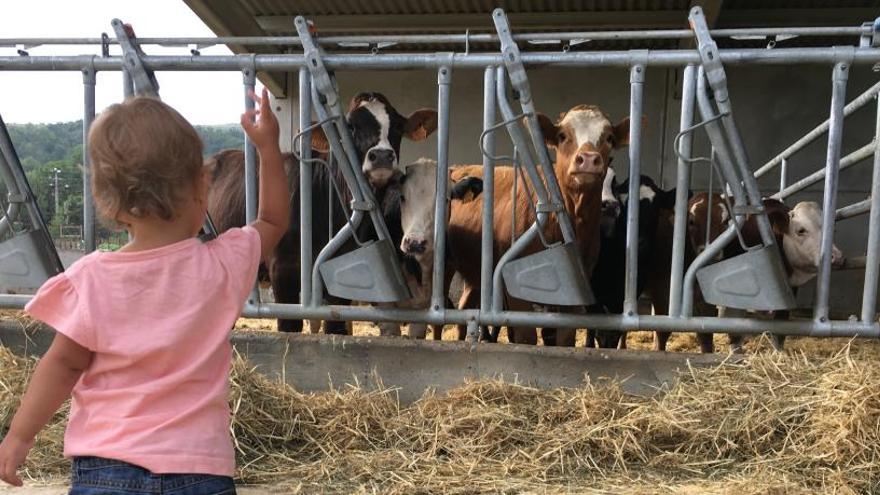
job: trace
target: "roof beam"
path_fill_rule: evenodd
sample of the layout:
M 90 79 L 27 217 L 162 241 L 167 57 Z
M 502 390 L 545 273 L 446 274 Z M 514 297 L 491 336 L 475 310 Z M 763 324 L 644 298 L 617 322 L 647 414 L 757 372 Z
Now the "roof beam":
M 473 14 L 378 14 L 356 15 L 306 15 L 321 33 L 344 32 L 357 32 L 362 33 L 377 31 L 385 33 L 393 32 L 429 30 L 433 32 L 471 29 L 475 30 L 494 31 L 490 13 Z M 581 12 L 508 13 L 508 19 L 514 28 L 520 30 L 555 29 L 576 27 L 580 30 L 591 28 L 613 29 L 630 28 L 684 28 L 687 24 L 687 13 L 679 11 L 627 11 L 599 12 L 579 11 Z M 294 33 L 294 16 L 258 16 L 254 19 L 264 31 L 275 33 Z
M 250 14 L 242 8 L 240 2 L 225 0 L 183 0 L 186 4 L 217 36 L 261 36 L 266 35 Z M 257 74 L 260 81 L 276 96 L 281 97 L 285 96 L 285 85 L 286 75 L 281 73 L 265 73 L 261 72 Z M 275 48 L 267 46 L 252 47 L 241 45 L 228 45 L 231 51 L 236 54 L 249 53 L 265 53 L 269 51 L 276 53 L 282 53 Z M 224 20 L 236 19 L 234 30 Z
M 492 32 L 493 27 L 489 13 L 470 13 L 466 14 L 377 14 L 305 15 L 312 21 L 321 33 L 362 33 L 379 32 L 386 33 L 427 31 L 432 32 L 462 31 L 466 29 Z M 565 29 L 569 30 L 622 29 L 679 29 L 687 27 L 687 11 L 642 10 L 638 11 L 598 11 L 523 13 L 508 12 L 508 17 L 512 26 L 518 30 Z M 711 27 L 765 27 L 780 26 L 855 25 L 877 18 L 877 9 L 869 8 L 745 9 L 722 9 L 723 0 L 694 0 L 691 5 L 702 5 Z M 293 15 L 264 15 L 253 17 L 260 28 L 269 33 L 294 33 Z M 184 0 L 188 3 L 205 0 Z

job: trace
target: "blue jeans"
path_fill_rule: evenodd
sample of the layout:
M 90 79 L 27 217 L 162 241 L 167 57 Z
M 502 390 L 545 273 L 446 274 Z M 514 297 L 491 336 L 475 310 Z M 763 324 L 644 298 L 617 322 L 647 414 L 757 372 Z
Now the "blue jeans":
M 73 459 L 70 495 L 108 495 L 112 494 L 139 495 L 233 495 L 237 492 L 231 477 L 200 474 L 155 474 L 141 467 L 120 461 L 95 457 L 77 457 Z

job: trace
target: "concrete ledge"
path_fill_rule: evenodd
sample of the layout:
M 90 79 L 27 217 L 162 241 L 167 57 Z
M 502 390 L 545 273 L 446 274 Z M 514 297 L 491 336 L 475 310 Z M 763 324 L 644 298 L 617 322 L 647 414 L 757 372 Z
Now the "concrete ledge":
M 501 378 L 542 388 L 579 386 L 587 375 L 592 379 L 609 378 L 624 380 L 623 388 L 630 393 L 651 394 L 660 386 L 674 379 L 677 370 L 692 366 L 718 365 L 723 358 L 717 355 L 561 348 L 503 344 L 480 344 L 475 346 L 462 342 L 417 341 L 399 338 L 359 337 L 259 332 L 234 332 L 232 338 L 234 348 L 261 372 L 272 378 L 281 378 L 301 391 L 320 391 L 355 383 L 370 385 L 377 374 L 386 386 L 398 388 L 401 402 L 416 401 L 429 387 L 441 392 L 456 387 L 468 379 Z M 29 327 L 15 321 L 1 321 L 0 326 L 0 344 L 20 354 L 41 355 L 51 342 L 54 331 L 38 323 Z

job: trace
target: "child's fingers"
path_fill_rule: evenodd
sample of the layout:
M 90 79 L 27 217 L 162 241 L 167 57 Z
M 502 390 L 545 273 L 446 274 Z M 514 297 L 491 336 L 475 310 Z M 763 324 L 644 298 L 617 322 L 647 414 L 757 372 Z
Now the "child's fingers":
M 249 89 L 251 90 L 248 90 L 248 97 L 258 105 L 261 105 L 261 98 L 257 96 L 253 89 Z
M 246 129 L 251 129 L 255 127 L 254 121 L 259 111 L 251 109 L 253 110 L 248 110 L 241 115 L 240 122 L 242 127 Z
M 22 486 L 22 481 L 18 476 L 16 472 L 17 468 L 11 460 L 7 460 L 3 466 L 0 466 L 0 479 L 9 484 L 15 486 Z
M 260 107 L 262 111 L 267 113 L 271 112 L 270 105 L 270 101 L 268 93 L 268 89 L 264 86 L 262 89 L 262 95 L 260 103 Z

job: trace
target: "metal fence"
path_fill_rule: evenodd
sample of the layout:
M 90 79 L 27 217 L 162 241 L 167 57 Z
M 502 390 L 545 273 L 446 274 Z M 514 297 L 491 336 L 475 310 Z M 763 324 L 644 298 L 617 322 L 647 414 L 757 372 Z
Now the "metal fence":
M 638 315 L 634 284 L 628 284 L 624 314 L 615 315 L 509 311 L 501 304 L 504 288 L 492 257 L 493 157 L 484 156 L 485 184 L 483 218 L 481 296 L 480 309 L 458 310 L 445 308 L 444 282 L 446 231 L 438 220 L 431 306 L 421 311 L 365 306 L 327 306 L 322 301 L 319 279 L 313 276 L 322 260 L 314 260 L 307 237 L 312 230 L 309 165 L 304 164 L 300 175 L 302 245 L 301 304 L 262 303 L 256 291 L 244 309 L 244 316 L 302 319 L 414 322 L 433 324 L 466 324 L 473 336 L 478 325 L 600 329 L 754 333 L 770 330 L 782 334 L 880 337 L 876 311 L 880 241 L 880 156 L 875 141 L 841 159 L 840 150 L 844 116 L 877 98 L 880 82 L 845 107 L 848 66 L 880 63 L 880 48 L 875 48 L 876 30 L 869 24 L 857 27 L 831 28 L 727 29 L 708 32 L 716 37 L 793 35 L 802 36 L 847 35 L 859 38 L 853 46 L 761 49 L 721 49 L 714 52 L 722 66 L 818 64 L 828 67 L 834 84 L 828 120 L 753 173 L 757 178 L 778 166 L 783 170 L 778 198 L 784 198 L 824 178 L 822 250 L 813 320 L 807 321 L 765 321 L 756 319 L 691 316 L 696 272 L 736 234 L 730 228 L 712 249 L 705 250 L 690 267 L 684 265 L 684 252 L 692 134 L 683 134 L 678 147 L 677 201 L 675 206 L 673 270 L 671 279 L 669 316 Z M 124 71 L 125 95 L 133 94 L 135 61 L 150 71 L 241 71 L 244 92 L 253 89 L 256 71 L 290 72 L 299 74 L 299 113 L 301 129 L 311 126 L 313 78 L 309 71 L 309 54 L 207 56 L 203 55 L 175 56 L 110 56 L 107 46 L 118 42 L 107 37 L 80 39 L 0 39 L 0 46 L 28 46 L 54 44 L 103 44 L 104 56 L 0 56 L 0 71 L 81 71 L 83 78 L 84 104 L 83 124 L 84 182 L 84 237 L 87 250 L 94 250 L 94 213 L 89 186 L 89 167 L 86 135 L 95 115 L 95 74 L 99 71 Z M 420 69 L 437 70 L 439 134 L 437 155 L 439 184 L 445 185 L 448 174 L 448 135 L 450 100 L 456 70 L 482 70 L 484 74 L 484 130 L 496 127 L 495 114 L 507 89 L 506 53 L 470 53 L 469 42 L 505 42 L 500 35 L 427 35 L 320 38 L 321 48 L 436 43 L 460 43 L 466 50 L 454 53 L 385 53 L 323 54 L 321 60 L 327 69 L 338 71 Z M 542 67 L 612 67 L 630 71 L 630 120 L 640 122 L 645 69 L 649 67 L 683 68 L 681 130 L 690 130 L 695 123 L 695 105 L 704 88 L 705 53 L 692 49 L 665 50 L 516 52 L 524 67 L 538 70 Z M 830 320 L 828 316 L 832 243 L 835 219 L 870 213 L 861 318 Z M 872 194 L 868 200 L 837 210 L 836 200 L 838 172 L 872 155 L 874 159 Z M 694 37 L 692 30 L 522 34 L 509 38 L 518 43 L 557 41 L 562 44 L 580 39 L 661 39 Z M 827 131 L 829 140 L 825 168 L 795 184 L 787 184 L 787 159 Z M 143 38 L 139 43 L 178 46 L 221 44 L 307 46 L 300 37 L 226 37 L 222 38 Z M 638 269 L 638 194 L 629 194 L 627 280 L 634 280 Z M 255 151 L 246 142 L 247 219 L 256 216 Z M 630 143 L 630 177 L 640 177 L 641 136 L 634 125 Z M 23 307 L 28 296 L 0 295 L 0 307 Z M 445 218 L 448 206 L 444 194 L 437 194 L 436 218 Z M 488 136 L 483 148 L 494 151 L 494 139 Z M 719 109 L 721 121 L 732 116 L 728 110 Z M 748 186 L 749 180 L 736 181 L 736 188 Z M 880 133 L 880 107 L 876 130 Z

